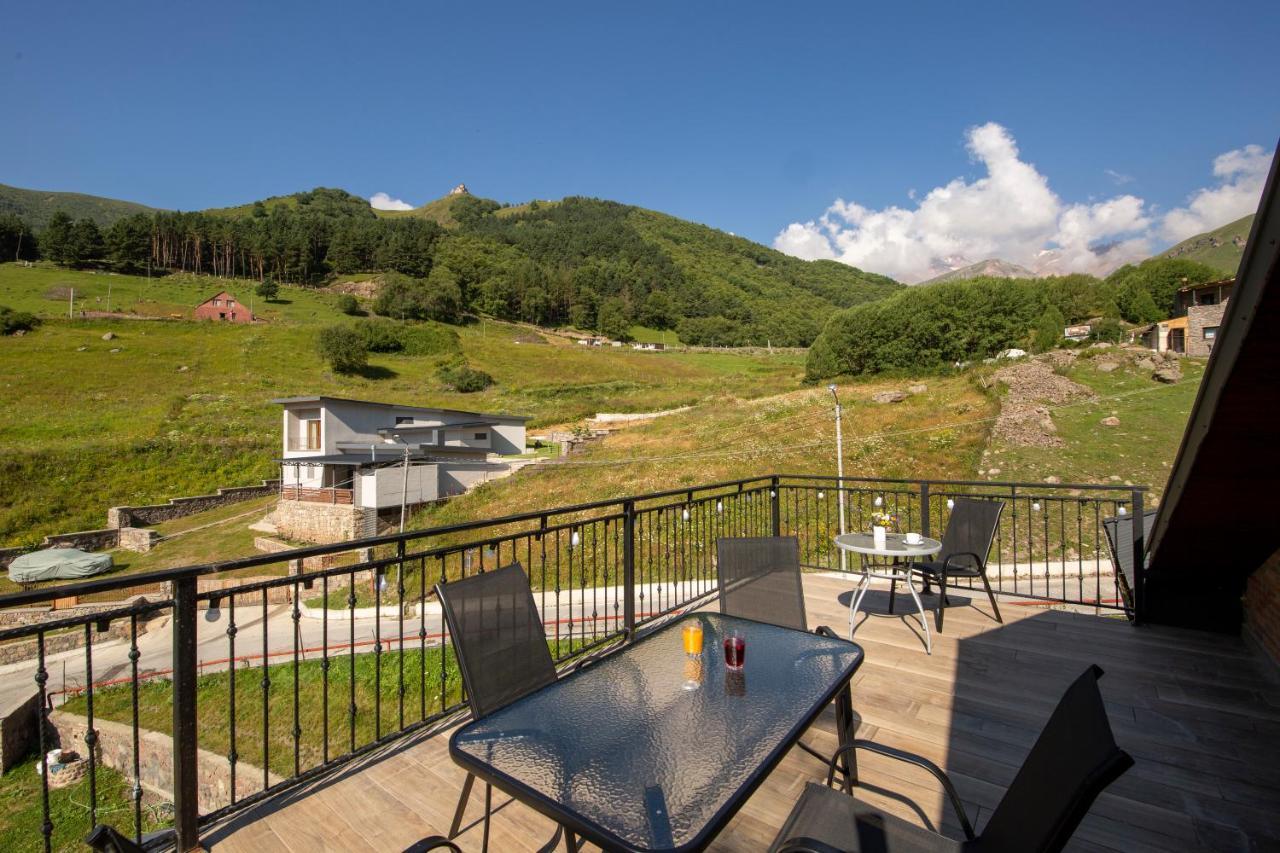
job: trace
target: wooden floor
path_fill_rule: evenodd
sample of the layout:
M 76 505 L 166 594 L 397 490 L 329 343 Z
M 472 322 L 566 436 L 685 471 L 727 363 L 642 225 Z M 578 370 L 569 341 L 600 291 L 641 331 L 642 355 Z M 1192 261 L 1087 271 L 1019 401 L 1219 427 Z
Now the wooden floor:
M 1280 850 L 1280 688 L 1271 669 L 1238 639 L 1162 628 L 1134 628 L 1122 620 L 1053 610 L 1005 600 L 1003 626 L 992 620 L 986 598 L 953 595 L 942 636 L 934 636 L 932 656 L 926 656 L 917 631 L 903 617 L 887 615 L 887 593 L 871 592 L 856 638 L 866 649 L 866 661 L 854 680 L 853 697 L 862 736 L 928 756 L 948 770 L 980 831 L 1064 688 L 1092 662 L 1107 671 L 1101 685 L 1118 741 L 1138 763 L 1100 798 L 1074 837 L 1072 850 Z M 447 733 L 406 740 L 210 829 L 203 841 L 216 851 L 402 850 L 424 836 L 446 832 L 464 776 L 447 756 Z M 766 848 L 806 782 L 821 777 L 820 762 L 795 748 L 722 833 L 711 849 L 754 851 Z M 960 838 L 957 826 L 931 777 L 913 768 L 869 755 L 862 757 L 860 799 Z M 534 850 L 551 837 L 555 827 L 534 812 L 495 791 L 492 851 Z M 805 576 L 810 620 L 846 632 L 851 583 L 841 577 Z M 483 787 L 478 786 L 467 815 L 470 826 L 457 840 L 464 850 L 479 850 Z M 806 738 L 825 751 L 836 747 L 830 714 Z

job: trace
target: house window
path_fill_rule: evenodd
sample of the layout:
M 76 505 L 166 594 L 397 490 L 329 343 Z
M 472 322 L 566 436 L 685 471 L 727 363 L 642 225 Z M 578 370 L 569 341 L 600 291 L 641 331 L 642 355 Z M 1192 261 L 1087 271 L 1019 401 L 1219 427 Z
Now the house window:
M 227 306 L 230 307 L 235 307 L 235 303 L 236 304 L 234 299 L 228 299 L 227 302 Z
M 1216 304 L 1217 300 L 1216 295 L 1212 293 L 1204 293 L 1199 295 L 1197 304 L 1207 306 Z
M 211 303 L 215 306 L 220 306 L 222 301 L 218 298 L 214 298 Z
M 226 318 L 226 313 L 224 312 L 219 312 L 219 319 L 221 320 L 225 320 Z
M 233 320 L 234 321 L 236 317 L 236 313 L 235 312 L 231 312 L 230 316 L 231 320 Z
M 1215 326 L 1203 328 L 1203 339 L 1207 341 L 1215 340 L 1219 327 Z
M 485 432 L 474 433 L 474 440 L 486 440 L 489 435 Z
M 413 418 L 410 416 L 396 416 L 395 421 L 395 425 L 409 424 L 413 422 Z

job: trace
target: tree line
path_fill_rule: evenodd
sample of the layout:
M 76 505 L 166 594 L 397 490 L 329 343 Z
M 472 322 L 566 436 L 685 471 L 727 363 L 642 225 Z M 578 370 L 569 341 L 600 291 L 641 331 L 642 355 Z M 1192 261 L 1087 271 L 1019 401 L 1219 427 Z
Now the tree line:
M 322 188 L 220 211 L 135 213 L 102 230 L 91 220 L 55 215 L 38 235 L 14 216 L 0 219 L 0 258 L 45 259 L 70 267 L 99 266 L 129 273 L 174 271 L 312 286 L 346 275 L 381 275 L 385 282 L 372 310 L 389 317 L 457 322 L 468 314 L 594 331 L 624 340 L 633 325 L 675 330 L 687 343 L 720 346 L 771 343 L 784 346 L 808 345 L 832 310 L 885 295 L 901 287 L 890 280 L 833 263 L 800 261 L 741 238 L 618 203 L 582 197 L 512 208 L 468 195 L 450 200 L 451 228 L 418 216 L 378 217 L 364 200 L 340 190 Z
M 812 345 L 805 373 L 811 382 L 846 373 L 852 375 L 893 370 L 929 369 L 991 356 L 1012 347 L 1043 351 L 1062 344 L 1065 326 L 1093 320 L 1093 338 L 1119 341 L 1126 326 L 1146 324 L 1179 314 L 1179 288 L 1223 278 L 1218 270 L 1187 259 L 1157 258 L 1120 268 L 1104 279 L 1082 274 L 1036 279 L 979 278 L 910 288 L 890 298 L 848 309 L 833 316 Z

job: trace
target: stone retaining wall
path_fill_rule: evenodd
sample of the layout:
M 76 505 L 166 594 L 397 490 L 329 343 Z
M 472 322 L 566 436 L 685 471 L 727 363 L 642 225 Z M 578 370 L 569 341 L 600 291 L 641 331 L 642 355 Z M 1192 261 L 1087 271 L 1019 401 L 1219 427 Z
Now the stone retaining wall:
M 141 728 L 139 735 L 140 784 L 145 791 L 172 801 L 173 745 L 171 736 Z M 197 794 L 200 813 L 205 814 L 231 804 L 230 765 L 226 758 L 198 748 Z M 133 779 L 132 728 L 127 724 L 96 718 L 95 725 L 98 736 L 96 760 L 120 773 L 127 779 Z M 87 729 L 87 718 L 56 709 L 50 715 L 50 722 L 57 731 L 61 747 L 86 756 L 84 737 Z M 237 762 L 236 785 L 237 800 L 261 790 L 262 770 L 241 760 Z M 271 785 L 283 780 L 272 772 L 268 777 Z
M 9 709 L 0 720 L 0 772 L 7 772 L 12 766 L 25 759 L 33 747 L 38 744 L 36 725 L 38 725 L 39 693 L 33 689 L 32 694 Z
M 173 498 L 165 504 L 114 507 L 108 510 L 108 527 L 113 528 L 153 525 L 160 522 L 184 517 L 211 509 L 273 494 L 279 491 L 280 479 L 262 480 L 261 485 L 240 487 L 220 488 L 214 494 Z
M 273 521 L 279 533 L 293 540 L 323 544 L 340 543 L 360 538 L 363 532 L 364 512 L 361 508 L 349 505 L 312 503 L 303 501 L 280 500 L 273 514 Z
M 0 549 L 0 569 L 7 568 L 17 557 L 35 550 L 46 548 L 76 548 L 87 551 L 109 550 L 118 546 L 120 530 L 113 528 L 74 532 L 45 536 L 40 545 L 34 548 L 26 547 L 14 547 Z
M 15 663 L 35 659 L 38 654 L 38 639 L 34 636 L 28 638 L 0 644 L 0 665 Z M 77 628 L 59 633 L 52 633 L 45 636 L 44 645 L 46 657 L 55 654 L 80 648 L 84 646 L 85 636 L 83 628 Z M 100 633 L 91 628 L 95 645 L 101 642 L 125 638 L 129 635 L 130 625 L 126 619 L 118 619 L 112 622 L 108 630 Z M 64 615 L 59 611 L 58 617 Z

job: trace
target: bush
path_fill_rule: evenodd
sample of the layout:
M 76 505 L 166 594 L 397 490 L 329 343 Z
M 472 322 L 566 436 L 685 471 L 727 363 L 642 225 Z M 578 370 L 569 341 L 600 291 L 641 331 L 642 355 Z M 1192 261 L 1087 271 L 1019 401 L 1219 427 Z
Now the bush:
M 374 313 L 398 319 L 435 320 L 441 322 L 455 323 L 460 320 L 462 308 L 462 293 L 456 277 L 447 267 L 437 266 L 425 280 L 398 274 L 387 274 L 373 306 Z
M 1120 343 L 1126 339 L 1126 328 L 1119 320 L 1105 318 L 1092 325 L 1089 337 L 1091 341 L 1099 342 Z
M 348 293 L 340 294 L 337 300 L 336 307 L 340 312 L 349 316 L 364 316 L 364 312 L 355 296 Z
M 0 306 L 0 335 L 10 335 L 19 331 L 29 331 L 40 324 L 40 320 L 35 316 L 29 313 L 16 311 L 6 306 Z
M 1032 348 L 1034 352 L 1044 352 L 1057 346 L 1062 339 L 1065 328 L 1065 319 L 1061 311 L 1055 305 L 1050 305 L 1042 315 L 1038 322 L 1033 335 Z
M 383 320 L 363 320 L 358 322 L 352 327 L 357 332 L 362 340 L 367 351 L 381 353 L 394 353 L 401 352 L 404 348 L 401 336 L 401 327 L 391 322 Z
M 362 335 L 356 330 L 348 326 L 337 325 L 324 328 L 320 330 L 317 341 L 319 353 L 324 361 L 336 372 L 348 374 L 362 372 L 367 366 L 368 348 Z
M 490 374 L 472 368 L 464 362 L 453 362 L 441 366 L 438 370 L 438 375 L 442 382 L 449 388 L 460 393 L 472 393 L 482 391 L 494 383 Z
M 368 351 L 382 353 L 397 353 L 414 356 L 435 355 L 458 351 L 458 335 L 450 329 L 428 324 L 403 324 L 381 319 L 366 319 L 357 322 L 353 327 L 364 341 Z
M 267 302 L 273 301 L 277 298 L 279 291 L 279 285 L 271 276 L 267 276 L 257 286 L 255 290 L 256 294 Z

